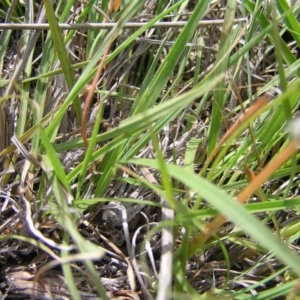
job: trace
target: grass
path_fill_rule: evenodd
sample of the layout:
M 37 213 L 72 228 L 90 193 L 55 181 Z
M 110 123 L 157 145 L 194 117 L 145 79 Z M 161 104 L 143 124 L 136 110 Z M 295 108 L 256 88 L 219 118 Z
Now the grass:
M 155 299 L 223 299 L 298 299 L 300 263 L 298 254 L 299 224 L 298 160 L 299 122 L 296 117 L 299 107 L 299 4 L 290 5 L 288 1 L 227 1 L 227 6 L 222 6 L 220 1 L 149 1 L 91 1 L 84 3 L 73 1 L 59 1 L 56 7 L 44 0 L 45 13 L 38 14 L 43 5 L 33 1 L 27 7 L 16 1 L 0 3 L 0 16 L 5 23 L 21 23 L 23 29 L 2 31 L 0 39 L 0 85 L 1 89 L 0 108 L 1 249 L 0 258 L 2 295 L 33 295 L 37 299 L 64 296 L 74 299 L 98 298 Z M 60 30 L 59 23 L 83 24 L 87 23 L 115 23 L 112 29 L 95 28 Z M 28 30 L 25 23 L 39 24 L 47 21 L 50 27 L 46 30 Z M 158 22 L 167 21 L 177 22 L 186 21 L 181 27 L 160 27 Z M 128 22 L 144 22 L 139 29 L 127 27 Z M 224 20 L 223 27 L 218 21 Z

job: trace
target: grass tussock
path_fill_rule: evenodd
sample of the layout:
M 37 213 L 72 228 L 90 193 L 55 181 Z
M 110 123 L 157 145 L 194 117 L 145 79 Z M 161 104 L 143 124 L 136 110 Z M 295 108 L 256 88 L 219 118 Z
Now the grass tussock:
M 50 0 L 22 2 L 12 0 L 0 3 L 0 212 L 0 293 L 2 298 L 69 299 L 283 299 L 297 299 L 299 293 L 300 259 L 298 255 L 299 233 L 299 121 L 298 117 L 300 81 L 299 60 L 299 1 L 113 1 L 58 1 L 54 6 Z

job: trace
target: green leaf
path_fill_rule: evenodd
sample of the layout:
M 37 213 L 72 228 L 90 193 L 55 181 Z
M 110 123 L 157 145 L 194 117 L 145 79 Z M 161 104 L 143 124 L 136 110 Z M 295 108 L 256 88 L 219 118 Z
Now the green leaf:
M 300 276 L 300 258 L 295 254 L 284 244 L 265 226 L 261 222 L 248 212 L 246 208 L 238 203 L 230 197 L 222 190 L 203 178 L 198 176 L 189 170 L 175 165 L 168 164 L 167 168 L 170 177 L 173 177 L 180 181 L 195 192 L 217 209 L 220 213 L 224 214 L 227 218 L 242 228 L 246 233 L 250 235 L 265 248 L 274 253 L 281 261 L 285 263 Z M 156 161 L 148 159 L 134 159 L 129 161 L 132 163 L 153 168 L 159 169 L 159 163 Z M 190 253 L 191 256 L 194 253 Z

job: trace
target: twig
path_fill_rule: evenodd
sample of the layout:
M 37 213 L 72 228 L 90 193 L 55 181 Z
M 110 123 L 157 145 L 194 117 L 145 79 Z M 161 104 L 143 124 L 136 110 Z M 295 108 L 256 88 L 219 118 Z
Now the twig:
M 79 29 L 112 29 L 118 23 L 94 23 L 72 24 L 61 23 L 57 25 L 62 29 L 78 30 Z M 32 23 L 0 23 L 0 30 L 10 29 L 13 30 L 27 29 L 42 30 L 49 30 L 49 23 L 30 24 Z M 168 22 L 159 22 L 151 26 L 157 28 L 169 28 L 184 27 L 187 23 L 187 21 L 172 21 Z M 206 20 L 199 22 L 198 27 L 203 27 L 211 25 L 222 25 L 224 22 L 224 20 Z M 140 28 L 147 25 L 149 22 L 127 22 L 122 28 Z M 234 24 L 235 23 L 247 22 L 248 18 L 239 18 L 234 20 Z

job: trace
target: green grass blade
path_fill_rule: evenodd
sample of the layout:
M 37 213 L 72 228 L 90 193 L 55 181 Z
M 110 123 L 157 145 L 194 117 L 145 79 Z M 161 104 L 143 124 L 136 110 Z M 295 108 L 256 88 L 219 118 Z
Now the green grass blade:
M 300 258 L 288 249 L 288 247 L 281 242 L 278 238 L 273 235 L 271 231 L 252 215 L 248 213 L 246 209 L 231 198 L 223 191 L 211 183 L 186 169 L 173 165 L 167 165 L 169 175 L 179 180 L 185 184 L 200 195 L 223 214 L 249 234 L 264 247 L 276 254 L 278 258 L 285 263 L 298 274 L 300 275 Z M 130 160 L 133 163 L 150 167 L 159 168 L 157 161 L 146 159 Z
M 52 36 L 53 43 L 63 71 L 69 91 L 73 88 L 75 81 L 74 76 L 69 57 L 60 28 L 59 28 L 53 8 L 51 3 L 49 0 L 45 0 L 45 5 L 46 13 L 51 32 Z M 81 112 L 82 114 L 80 103 L 78 96 L 74 98 L 74 107 L 76 112 L 77 122 L 79 124 L 81 124 Z
M 225 14 L 224 21 L 223 29 L 220 42 L 220 46 L 217 59 L 217 63 L 218 65 L 215 70 L 216 74 L 225 73 L 228 67 L 228 59 L 230 54 L 228 50 L 231 49 L 232 43 L 232 32 L 233 20 L 235 15 L 236 5 L 236 0 L 231 0 L 227 2 L 227 6 Z M 224 79 L 219 82 L 213 94 L 212 118 L 209 133 L 208 151 L 208 155 L 212 152 L 216 145 L 217 141 L 219 137 L 221 126 L 222 121 L 223 109 L 225 103 L 224 99 L 225 81 Z

